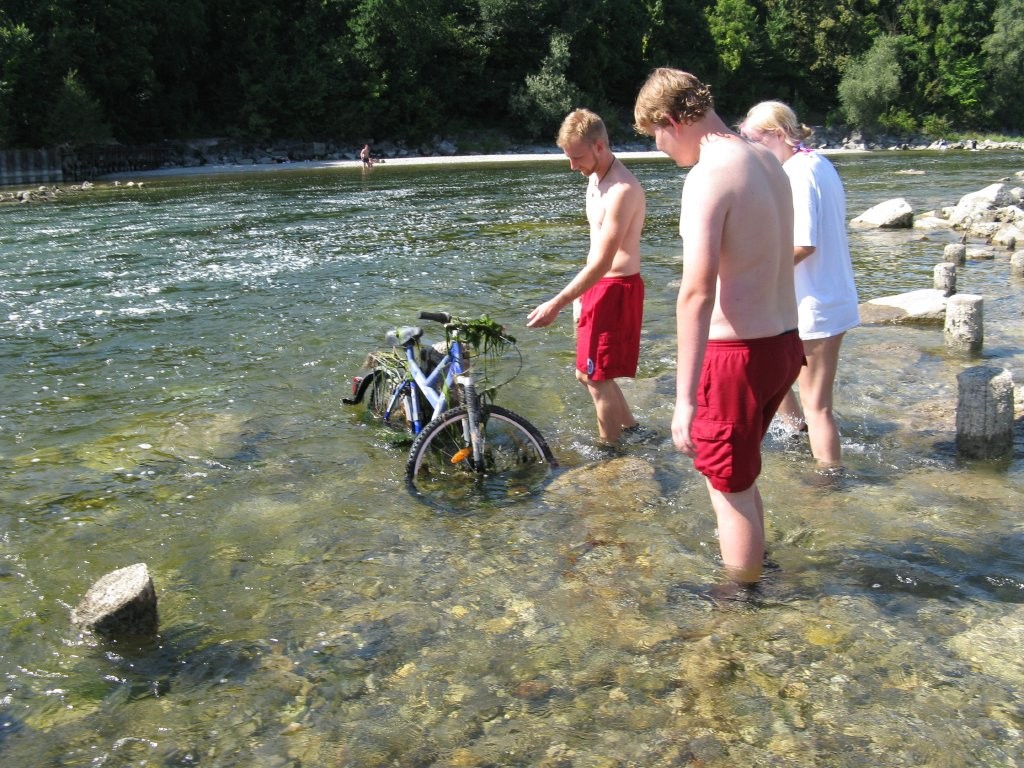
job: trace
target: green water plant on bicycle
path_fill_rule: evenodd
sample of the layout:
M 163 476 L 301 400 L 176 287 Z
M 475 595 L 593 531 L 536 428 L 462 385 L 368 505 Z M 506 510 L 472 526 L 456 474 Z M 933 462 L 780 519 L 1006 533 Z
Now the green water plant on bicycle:
M 479 319 L 467 320 L 454 320 L 446 326 L 447 341 L 450 343 L 453 331 L 458 331 L 460 340 L 469 345 L 483 355 L 499 355 L 516 344 L 515 338 L 505 332 L 505 328 L 486 315 L 482 314 Z

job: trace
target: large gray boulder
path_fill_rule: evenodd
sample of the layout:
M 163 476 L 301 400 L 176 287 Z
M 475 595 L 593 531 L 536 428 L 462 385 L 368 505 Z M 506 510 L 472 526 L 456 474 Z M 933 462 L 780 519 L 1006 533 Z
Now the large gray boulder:
M 950 213 L 949 220 L 952 226 L 959 229 L 968 228 L 978 222 L 991 220 L 994 210 L 1005 207 L 1014 205 L 1018 199 L 1008 185 L 1000 183 L 995 183 L 975 192 L 964 195 Z
M 873 299 L 860 304 L 861 321 L 865 324 L 903 323 L 929 323 L 945 321 L 947 298 L 942 289 L 921 289 L 900 294 Z
M 909 203 L 903 198 L 897 198 L 877 204 L 852 220 L 850 224 L 865 226 L 869 226 L 881 228 L 910 228 L 914 225 L 913 211 Z

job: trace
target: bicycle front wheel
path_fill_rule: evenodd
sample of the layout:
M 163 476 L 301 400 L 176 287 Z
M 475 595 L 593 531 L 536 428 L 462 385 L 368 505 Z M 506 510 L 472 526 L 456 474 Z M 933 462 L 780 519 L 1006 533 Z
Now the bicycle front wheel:
M 483 443 L 483 462 L 474 462 L 469 436 L 469 419 L 467 406 L 460 406 L 446 411 L 426 426 L 413 443 L 406 468 L 411 490 L 429 500 L 449 505 L 471 500 L 501 501 L 527 494 L 537 490 L 557 464 L 545 440 L 534 426 L 518 414 L 495 405 L 482 405 L 479 410 L 481 436 Z

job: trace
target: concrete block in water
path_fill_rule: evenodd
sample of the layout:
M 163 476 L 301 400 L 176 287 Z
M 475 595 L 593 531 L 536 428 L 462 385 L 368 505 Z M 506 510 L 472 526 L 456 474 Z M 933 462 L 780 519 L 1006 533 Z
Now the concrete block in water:
M 983 324 L 983 297 L 975 294 L 961 294 L 951 296 L 947 299 L 944 327 L 945 334 L 947 341 L 955 345 L 968 347 L 975 351 L 980 350 L 983 342 L 984 333 Z
M 956 293 L 956 266 L 954 263 L 944 262 L 936 265 L 933 270 L 934 278 L 934 288 L 943 292 L 944 296 L 948 297 Z
M 944 261 L 963 266 L 966 262 L 967 247 L 961 243 L 950 243 L 945 246 L 944 251 Z
M 1012 374 L 1008 370 L 989 366 L 976 366 L 957 374 L 958 398 L 956 414 L 956 443 L 958 452 L 967 458 L 984 459 L 1003 458 L 1013 453 L 1013 427 L 1014 407 Z
M 109 573 L 102 577 L 93 585 L 71 615 L 73 624 L 107 636 L 139 636 L 155 634 L 158 627 L 157 598 L 154 585 L 145 563 L 138 563 Z

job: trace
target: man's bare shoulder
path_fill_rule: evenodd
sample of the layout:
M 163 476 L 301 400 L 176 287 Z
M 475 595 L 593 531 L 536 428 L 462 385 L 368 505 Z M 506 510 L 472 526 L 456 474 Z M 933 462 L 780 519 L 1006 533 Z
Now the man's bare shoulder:
M 706 191 L 710 189 L 723 190 L 743 186 L 750 181 L 751 175 L 760 173 L 764 165 L 764 158 L 759 156 L 760 147 L 754 146 L 737 136 L 728 138 L 720 137 L 702 148 L 699 162 L 692 167 L 687 175 L 686 184 L 701 188 Z M 765 149 L 764 154 L 771 155 Z
M 617 167 L 613 167 L 604 181 L 605 190 L 602 194 L 605 199 L 615 199 L 625 201 L 640 202 L 645 199 L 645 191 L 642 185 L 636 177 L 620 163 L 616 163 Z
M 613 164 L 608 173 L 607 181 L 613 186 L 621 185 L 628 188 L 642 191 L 643 189 L 641 184 L 635 175 L 620 161 Z

